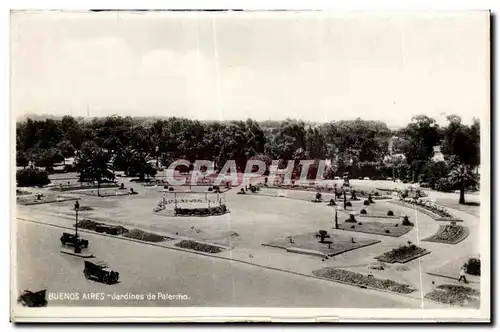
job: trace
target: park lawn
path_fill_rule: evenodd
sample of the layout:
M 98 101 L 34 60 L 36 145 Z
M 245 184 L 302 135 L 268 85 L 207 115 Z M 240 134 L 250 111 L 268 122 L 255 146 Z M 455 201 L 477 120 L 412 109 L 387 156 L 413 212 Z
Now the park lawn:
M 402 225 L 400 221 L 390 220 L 392 222 L 366 221 L 362 218 L 358 218 L 358 223 L 353 223 L 349 222 L 339 223 L 338 227 L 343 230 L 355 232 L 367 233 L 388 236 L 395 237 L 399 237 L 407 233 L 412 230 L 413 226 L 406 226 Z M 389 233 L 385 232 L 389 229 Z M 396 223 L 398 226 L 396 227 Z M 351 227 L 354 226 L 354 228 Z
M 291 236 L 293 243 L 290 242 L 290 238 L 277 239 L 262 245 L 286 249 L 298 248 L 310 251 L 317 251 L 329 256 L 334 256 L 345 252 L 375 244 L 381 241 L 365 238 L 348 236 L 336 234 L 329 234 L 331 238 L 325 238 L 324 244 L 320 242 L 320 238 L 316 237 L 316 233 L 307 233 L 305 234 Z
M 70 201 L 75 201 L 79 199 L 77 198 L 71 197 L 58 195 L 54 194 L 50 194 L 44 193 L 43 198 L 39 200 L 38 201 L 34 195 L 28 195 L 18 196 L 16 202 L 17 200 L 17 204 L 26 205 L 36 205 L 41 204 L 56 203 Z
M 436 268 L 427 271 L 427 274 L 456 280 L 458 280 L 462 266 L 467 262 L 470 257 L 468 256 L 462 256 L 462 257 L 448 261 L 442 265 Z M 480 276 L 474 276 L 466 273 L 466 278 L 469 283 L 478 284 L 480 283 Z
M 466 203 L 465 205 L 461 204 L 458 203 L 458 199 L 440 198 L 436 198 L 436 204 L 440 205 L 461 211 L 467 213 L 468 213 L 479 218 L 480 216 L 480 203 L 476 201 L 467 201 L 467 199 L 466 198 Z

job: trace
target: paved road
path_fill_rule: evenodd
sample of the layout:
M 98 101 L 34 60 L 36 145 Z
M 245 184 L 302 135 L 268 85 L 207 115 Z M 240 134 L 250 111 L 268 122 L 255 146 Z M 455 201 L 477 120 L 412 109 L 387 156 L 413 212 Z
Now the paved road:
M 49 306 L 251 306 L 365 308 L 415 308 L 419 306 L 419 301 L 389 294 L 366 290 L 317 279 L 298 276 L 283 272 L 268 270 L 230 261 L 181 252 L 110 238 L 88 234 L 84 235 L 90 242 L 91 250 L 98 258 L 106 261 L 120 272 L 121 283 L 113 285 L 106 285 L 85 279 L 82 272 L 83 268 L 82 259 L 60 253 L 59 239 L 62 229 L 18 220 L 17 264 L 18 278 L 18 289 L 38 290 L 44 288 L 53 293 L 79 293 L 80 300 L 49 300 Z M 110 297 L 113 293 L 120 294 L 156 294 L 160 292 L 186 295 L 189 300 L 114 300 Z M 105 300 L 82 300 L 84 292 L 105 292 Z

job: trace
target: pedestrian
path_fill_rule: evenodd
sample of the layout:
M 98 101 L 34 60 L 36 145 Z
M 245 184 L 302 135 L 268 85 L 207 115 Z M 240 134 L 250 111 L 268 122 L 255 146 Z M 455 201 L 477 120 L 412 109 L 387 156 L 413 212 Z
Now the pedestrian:
M 466 279 L 465 273 L 465 269 L 466 268 L 462 267 L 460 272 L 460 276 L 458 281 L 460 282 L 463 278 L 464 282 L 464 283 L 468 283 Z

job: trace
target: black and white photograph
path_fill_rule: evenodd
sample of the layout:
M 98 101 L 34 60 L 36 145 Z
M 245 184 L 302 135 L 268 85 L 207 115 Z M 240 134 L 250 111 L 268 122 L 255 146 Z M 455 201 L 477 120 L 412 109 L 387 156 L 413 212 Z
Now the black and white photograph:
M 408 319 L 458 322 L 490 321 L 490 11 L 342 12 L 330 11 L 168 10 L 13 10 L 10 14 L 10 94 L 12 167 L 11 230 L 11 318 L 14 322 L 81 321 L 217 321 L 238 320 L 272 321 L 276 318 L 358 319 Z

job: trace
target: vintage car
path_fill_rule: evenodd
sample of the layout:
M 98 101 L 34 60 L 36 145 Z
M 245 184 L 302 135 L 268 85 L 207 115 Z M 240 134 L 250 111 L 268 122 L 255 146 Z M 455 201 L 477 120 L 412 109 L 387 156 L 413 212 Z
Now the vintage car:
M 60 240 L 63 245 L 68 245 L 75 246 L 77 245 L 82 248 L 88 248 L 89 241 L 81 238 L 80 237 L 73 234 L 67 233 L 63 233 L 63 234 L 60 239 Z
M 93 279 L 106 284 L 110 284 L 118 282 L 119 277 L 119 273 L 111 270 L 106 262 L 102 261 L 84 261 L 85 267 L 83 273 L 87 279 Z
M 28 290 L 24 290 L 22 294 L 20 295 L 18 299 L 18 303 L 22 304 L 23 306 L 32 307 L 43 307 L 47 305 L 46 295 L 46 291 L 45 289 L 37 292 L 32 292 Z

